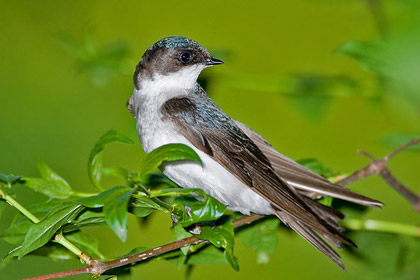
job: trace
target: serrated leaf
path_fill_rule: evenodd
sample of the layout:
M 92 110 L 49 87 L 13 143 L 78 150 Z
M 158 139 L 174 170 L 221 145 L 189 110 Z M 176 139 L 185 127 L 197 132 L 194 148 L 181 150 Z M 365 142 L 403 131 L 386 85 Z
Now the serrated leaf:
M 48 215 L 38 223 L 32 225 L 25 237 L 24 241 L 20 250 L 19 249 L 18 257 L 19 259 L 31 252 L 39 248 L 47 243 L 60 228 L 64 225 L 73 221 L 83 208 L 81 205 L 71 204 L 72 205 L 61 206 L 55 211 Z
M 125 242 L 127 237 L 127 206 L 132 194 L 136 191 L 134 189 L 126 187 L 121 187 L 110 194 L 104 205 L 103 210 L 105 217 L 105 221 L 123 242 Z
M 21 175 L 16 175 L 12 174 L 8 175 L 1 173 L 0 174 L 0 181 L 5 183 L 8 184 L 12 185 L 19 181 L 23 176 Z
M 98 141 L 93 148 L 90 154 L 88 162 L 88 172 L 89 178 L 93 185 L 99 189 L 101 189 L 100 182 L 101 176 L 103 149 L 105 145 L 116 142 L 130 144 L 135 143 L 130 139 L 125 136 L 114 130 L 110 130 L 103 135 Z
M 201 160 L 195 151 L 191 148 L 183 144 L 168 144 L 161 146 L 149 153 L 144 160 L 142 164 L 140 175 L 141 176 L 154 170 L 160 166 L 164 161 L 168 161 L 189 160 L 197 162 L 201 164 Z

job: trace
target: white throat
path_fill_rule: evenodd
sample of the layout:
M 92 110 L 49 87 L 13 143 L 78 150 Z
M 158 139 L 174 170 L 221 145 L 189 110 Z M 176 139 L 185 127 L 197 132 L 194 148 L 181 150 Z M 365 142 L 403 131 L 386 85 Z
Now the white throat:
M 194 89 L 198 76 L 205 67 L 205 65 L 194 65 L 185 67 L 176 72 L 170 73 L 164 75 L 156 73 L 150 78 L 141 80 L 139 83 L 139 91 L 142 97 L 153 97 L 150 95 L 163 94 L 168 95 L 169 98 L 167 100 L 175 96 L 181 91 L 190 90 Z

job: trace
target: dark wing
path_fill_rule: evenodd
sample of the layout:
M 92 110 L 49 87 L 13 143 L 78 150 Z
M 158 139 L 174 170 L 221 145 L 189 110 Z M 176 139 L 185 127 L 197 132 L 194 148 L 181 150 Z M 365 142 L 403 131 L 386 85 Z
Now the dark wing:
M 279 177 L 287 181 L 291 185 L 297 189 L 307 192 L 312 192 L 317 194 L 324 195 L 368 206 L 378 207 L 384 205 L 381 202 L 356 193 L 336 184 L 334 184 L 324 178 L 276 151 L 270 144 L 257 133 L 247 126 L 235 120 L 235 122 L 238 126 L 257 146 L 268 159 L 269 160 L 274 171 Z
M 307 240 L 342 267 L 337 255 L 317 234 L 321 234 L 326 240 L 332 240 L 334 245 L 342 242 L 353 245 L 355 244 L 339 232 L 336 222 L 332 224 L 317 212 L 319 208 L 307 204 L 299 194 L 275 174 L 267 158 L 247 135 L 225 114 L 210 99 L 203 96 L 190 96 L 170 99 L 162 106 L 161 111 L 164 121 L 171 121 L 177 124 L 179 131 L 196 147 L 206 153 L 227 169 L 246 185 L 250 187 L 257 193 L 272 203 L 273 208 L 280 219 L 294 229 Z

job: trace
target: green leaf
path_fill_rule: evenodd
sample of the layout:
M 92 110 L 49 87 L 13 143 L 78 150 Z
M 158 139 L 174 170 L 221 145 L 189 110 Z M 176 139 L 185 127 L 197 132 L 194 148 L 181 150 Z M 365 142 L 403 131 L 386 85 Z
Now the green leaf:
M 206 221 L 213 221 L 218 219 L 223 215 L 226 210 L 226 206 L 210 196 L 202 193 L 199 193 L 203 195 L 203 201 L 198 200 L 193 197 L 177 197 L 173 202 L 172 206 L 175 217 L 180 221 L 177 222 L 181 224 L 185 227 L 199 222 Z
M 382 55 L 383 50 L 384 46 L 382 43 L 366 42 L 348 41 L 341 45 L 336 51 L 338 53 L 344 54 L 357 60 L 362 64 L 366 70 L 379 70 L 383 65 L 378 55 Z
M 121 188 L 113 192 L 107 199 L 103 208 L 103 212 L 105 216 L 105 221 L 123 242 L 125 242 L 127 237 L 127 206 L 132 194 L 136 191 L 134 189 L 126 187 L 121 187 Z
M 64 192 L 67 192 L 72 193 L 72 190 L 70 186 L 66 180 L 65 180 L 51 169 L 45 162 L 41 161 L 39 161 L 37 165 L 38 170 L 42 178 L 43 178 L 51 182 L 56 183 L 59 188 L 64 190 Z
M 153 197 L 172 196 L 176 196 L 174 197 L 181 196 L 188 196 L 192 194 L 192 193 L 196 193 L 202 196 L 208 196 L 203 190 L 199 189 L 189 189 L 175 188 L 172 188 L 168 189 L 163 189 L 152 191 L 151 192 L 150 196 Z
M 108 199 L 112 196 L 113 196 L 113 193 L 118 191 L 122 189 L 126 189 L 129 187 L 121 186 L 117 186 L 113 188 L 112 188 L 93 196 L 81 198 L 76 200 L 75 202 L 81 204 L 86 207 L 93 208 L 98 208 L 103 207 Z
M 224 253 L 223 250 L 219 249 L 214 246 L 207 246 L 203 248 L 190 255 L 187 261 L 187 264 L 192 265 L 217 264 L 220 263 L 228 263 L 228 262 Z
M 24 185 L 26 186 L 37 192 L 41 193 L 49 197 L 59 199 L 64 199 L 68 198 L 74 194 L 71 190 L 69 191 L 65 188 L 61 188 L 61 186 L 56 184 L 55 182 L 52 182 L 42 178 L 33 178 L 25 177 L 24 179 L 23 177 Z
M 141 184 L 146 186 L 151 189 L 156 189 L 175 188 L 180 188 L 176 184 L 164 175 L 163 174 L 153 173 L 149 173 L 144 175 L 138 180 Z
M 64 233 L 71 232 L 84 227 L 99 226 L 106 225 L 103 212 L 98 210 L 99 209 L 90 209 L 88 208 L 83 211 L 71 224 L 65 226 L 63 230 Z
M 71 223 L 80 212 L 84 208 L 80 205 L 71 204 L 62 206 L 55 211 L 48 215 L 38 223 L 31 226 L 28 232 L 25 237 L 22 247 L 19 251 L 18 256 L 19 259 L 31 252 L 37 249 L 46 244 L 61 227 L 67 223 Z
M 102 175 L 111 176 L 120 177 L 127 180 L 128 178 L 129 173 L 125 168 L 119 167 L 108 167 L 106 168 L 102 168 L 100 171 Z
M 171 230 L 175 238 L 178 240 L 186 238 L 192 236 L 192 234 L 185 230 L 182 225 L 178 223 L 173 228 L 172 226 Z M 182 251 L 183 255 L 187 255 L 190 247 L 190 245 L 186 246 L 181 248 L 181 253 Z
M 85 253 L 91 257 L 95 259 L 99 259 L 103 260 L 103 256 L 102 255 L 99 251 L 99 243 L 97 239 L 81 231 L 78 231 L 71 234 L 66 235 L 66 238 L 73 243 L 78 247 Z
M 418 35 L 420 31 L 420 24 L 418 21 L 406 30 L 401 30 L 392 34 L 383 40 L 370 42 L 349 41 L 340 46 L 337 51 L 355 59 L 366 69 L 379 74 L 381 85 L 385 88 L 380 88 L 381 92 L 386 93 L 391 93 L 404 98 L 418 109 L 420 105 L 420 81 L 417 76 L 420 71 L 420 56 L 418 51 L 420 47 L 420 38 Z
M 142 168 L 140 174 L 141 176 L 154 170 L 160 166 L 164 161 L 168 161 L 189 160 L 201 163 L 201 160 L 195 151 L 190 147 L 183 144 L 168 144 L 161 146 L 149 153 L 146 157 L 142 164 Z
M 304 166 L 314 172 L 326 178 L 332 177 L 338 174 L 337 172 L 334 172 L 330 169 L 324 164 L 318 160 L 313 158 L 305 158 L 297 160 L 297 164 L 298 163 Z
M 22 244 L 27 233 L 29 229 L 33 224 L 32 222 L 25 217 L 26 218 L 11 224 L 8 228 L 0 233 L 0 238 L 4 240 L 6 242 L 13 245 L 17 245 Z
M 90 154 L 88 162 L 88 172 L 89 178 L 93 185 L 98 189 L 102 189 L 100 185 L 101 173 L 102 165 L 103 149 L 105 145 L 116 142 L 130 144 L 135 143 L 130 139 L 125 136 L 114 130 L 110 130 L 103 135 L 98 141 L 95 145 Z
M 21 248 L 21 246 L 19 246 L 9 251 L 7 255 L 2 258 L 0 265 L 0 269 L 4 268 L 5 266 L 17 258 L 18 255 Z
M 18 182 L 23 176 L 21 175 L 16 175 L 12 174 L 8 175 L 1 173 L 0 174 L 0 181 L 5 183 L 8 184 L 12 185 Z
M 234 230 L 231 218 L 225 224 L 215 228 L 213 228 L 206 226 L 201 228 L 201 233 L 198 235 L 194 235 L 198 238 L 203 240 L 207 240 L 219 249 L 221 247 L 225 249 L 224 253 L 227 260 L 235 270 L 239 270 L 239 266 L 236 258 L 233 253 L 234 243 Z
M 257 257 L 258 263 L 267 263 L 269 256 L 267 255 L 273 253 L 276 247 L 278 242 L 278 238 L 277 229 L 279 225 L 280 221 L 277 219 L 273 218 L 258 223 L 239 232 L 238 236 L 243 244 L 248 247 L 257 250 Z
M 37 166 L 40 174 L 42 178 L 31 178 L 27 177 L 23 178 L 24 185 L 28 187 L 37 192 L 39 192 L 49 197 L 59 199 L 65 199 L 70 197 L 75 194 L 66 180 L 65 180 L 51 169 L 51 168 L 42 161 L 39 161 Z
M 81 204 L 86 207 L 95 208 L 103 207 L 103 211 L 106 222 L 122 241 L 126 240 L 127 231 L 126 227 L 127 221 L 127 208 L 129 200 L 136 189 L 123 186 L 116 186 L 97 195 L 76 200 L 76 202 Z
M 147 197 L 136 197 L 133 203 L 134 208 L 135 207 L 142 208 L 150 208 L 162 211 L 166 210 L 166 209 L 162 207 L 151 199 Z
M 136 197 L 133 203 L 131 212 L 138 217 L 145 217 L 149 215 L 156 210 L 167 212 L 169 212 L 167 210 L 156 203 L 151 199 L 147 197 Z

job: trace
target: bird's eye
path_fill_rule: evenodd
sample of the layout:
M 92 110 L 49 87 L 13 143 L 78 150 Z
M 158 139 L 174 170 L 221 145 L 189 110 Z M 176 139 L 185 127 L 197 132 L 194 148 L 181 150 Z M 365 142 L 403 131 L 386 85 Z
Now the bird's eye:
M 181 54 L 180 58 L 183 63 L 187 63 L 190 62 L 192 57 L 190 52 L 185 52 Z

